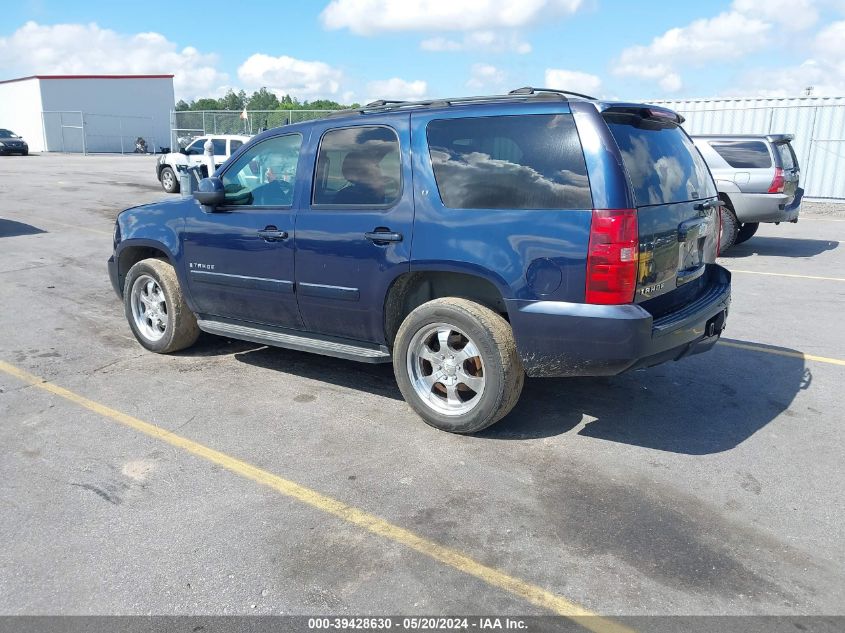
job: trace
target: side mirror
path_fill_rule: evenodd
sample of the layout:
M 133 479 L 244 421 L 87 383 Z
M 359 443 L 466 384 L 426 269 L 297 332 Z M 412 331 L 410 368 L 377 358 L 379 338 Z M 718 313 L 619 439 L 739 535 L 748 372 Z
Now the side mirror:
M 225 201 L 225 195 L 224 186 L 220 178 L 214 177 L 210 177 L 201 179 L 193 195 L 200 204 L 214 208 L 222 205 Z
M 187 148 L 183 147 L 180 147 L 179 152 L 180 153 L 184 155 L 188 155 L 188 153 Z

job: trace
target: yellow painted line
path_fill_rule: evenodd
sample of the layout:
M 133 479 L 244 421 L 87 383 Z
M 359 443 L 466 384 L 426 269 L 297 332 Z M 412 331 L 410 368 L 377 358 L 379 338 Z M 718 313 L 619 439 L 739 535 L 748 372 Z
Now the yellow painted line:
M 840 281 L 845 282 L 845 278 L 822 276 L 803 275 L 797 274 L 779 273 L 745 270 L 729 268 L 728 269 L 731 273 L 750 274 L 795 278 L 832 281 Z
M 403 545 L 441 563 L 518 597 L 530 603 L 577 622 L 581 626 L 597 633 L 632 633 L 633 629 L 607 618 L 600 616 L 561 596 L 477 561 L 458 551 L 439 544 L 369 513 L 196 442 L 82 396 L 0 360 L 0 371 L 128 427 L 191 453 L 241 476 L 269 487 L 284 495 L 313 507 L 396 543 Z
M 845 366 L 845 360 L 807 354 L 798 351 L 784 350 L 751 344 L 730 342 L 731 341 L 720 340 L 719 345 L 724 346 L 788 357 L 796 358 L 841 366 Z

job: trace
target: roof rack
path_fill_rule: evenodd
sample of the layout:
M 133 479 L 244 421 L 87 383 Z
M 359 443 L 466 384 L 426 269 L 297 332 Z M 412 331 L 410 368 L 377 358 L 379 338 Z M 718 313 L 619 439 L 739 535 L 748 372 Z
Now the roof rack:
M 564 95 L 569 95 L 590 100 L 596 100 L 595 97 L 580 93 L 571 91 L 546 88 L 535 88 L 530 86 L 527 86 L 510 91 L 508 95 L 534 95 L 540 93 L 550 93 Z
M 447 107 L 452 105 L 501 101 L 511 101 L 518 99 L 537 98 L 535 99 L 556 98 L 566 101 L 568 95 L 595 101 L 594 97 L 575 92 L 553 89 L 524 87 L 511 91 L 506 94 L 475 96 L 415 101 L 379 100 L 368 103 L 362 107 L 337 111 L 327 115 L 333 117 L 347 116 L 353 114 L 373 114 L 386 112 L 399 109 L 420 109 L 428 107 Z

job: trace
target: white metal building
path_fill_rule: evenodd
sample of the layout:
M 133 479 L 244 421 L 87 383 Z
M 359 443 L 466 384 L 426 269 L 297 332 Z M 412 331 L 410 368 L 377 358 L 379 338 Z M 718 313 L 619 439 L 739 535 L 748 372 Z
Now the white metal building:
M 173 75 L 163 75 L 41 75 L 0 81 L 0 128 L 11 129 L 27 141 L 31 151 L 100 152 L 133 152 L 138 136 L 145 140 L 149 152 L 170 144 L 170 113 L 174 106 Z
M 795 135 L 793 144 L 801 170 L 801 185 L 805 190 L 805 197 L 837 199 L 845 199 L 845 97 L 796 97 L 790 98 L 703 99 L 649 101 L 673 109 L 686 117 L 684 128 L 691 134 L 755 134 L 786 133 Z

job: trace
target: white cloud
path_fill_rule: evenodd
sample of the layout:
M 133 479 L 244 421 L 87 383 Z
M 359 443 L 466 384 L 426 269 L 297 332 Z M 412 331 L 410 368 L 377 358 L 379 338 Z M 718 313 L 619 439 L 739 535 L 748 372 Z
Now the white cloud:
M 465 35 L 459 40 L 437 36 L 423 40 L 420 44 L 421 49 L 432 52 L 447 52 L 462 51 L 485 52 L 511 52 L 519 54 L 526 54 L 531 52 L 532 48 L 530 43 L 524 41 L 515 33 L 491 31 L 473 31 Z
M 252 54 L 238 69 L 238 76 L 247 89 L 255 89 L 265 86 L 279 96 L 287 94 L 306 99 L 335 96 L 339 92 L 343 75 L 341 71 L 322 61 L 306 61 L 287 56 L 274 57 L 264 54 Z
M 649 45 L 638 45 L 624 49 L 615 62 L 613 73 L 622 76 L 631 76 L 654 81 L 666 92 L 675 92 L 681 89 L 683 82 L 677 70 L 678 65 L 700 66 L 713 61 L 736 61 L 750 53 L 767 46 L 771 24 L 756 17 L 749 16 L 737 10 L 730 10 L 711 18 L 698 19 L 686 26 L 674 28 L 653 39 Z
M 359 35 L 369 35 L 389 31 L 468 31 L 521 28 L 550 18 L 574 14 L 582 5 L 582 0 L 406 0 L 400 3 L 393 0 L 332 0 L 319 16 L 327 29 L 347 29 Z
M 467 87 L 478 90 L 495 90 L 503 85 L 506 77 L 506 73 L 493 65 L 478 63 L 472 66 L 470 78 L 466 83 Z
M 828 25 L 816 35 L 809 49 L 813 55 L 799 64 L 771 69 L 759 68 L 748 72 L 743 75 L 737 85 L 727 91 L 727 95 L 755 95 L 775 97 L 798 96 L 805 94 L 805 88 L 812 87 L 812 96 L 842 96 L 845 92 L 845 19 Z
M 558 89 L 570 90 L 593 96 L 596 96 L 600 92 L 602 83 L 600 77 L 587 73 L 563 69 L 558 69 L 550 68 L 545 70 L 545 82 L 544 87 Z
M 0 69 L 8 74 L 174 74 L 176 98 L 191 98 L 221 93 L 229 77 L 217 69 L 217 55 L 203 53 L 190 46 L 180 49 L 177 44 L 156 33 L 123 34 L 99 27 L 96 23 L 43 25 L 30 21 L 7 37 L 0 37 Z
M 421 80 L 407 81 L 400 78 L 389 78 L 391 79 L 371 81 L 367 85 L 367 92 L 372 96 L 366 100 L 369 102 L 381 99 L 391 100 L 412 101 L 423 99 L 426 95 L 428 88 L 427 83 Z
M 817 21 L 819 16 L 813 0 L 766 0 L 762 2 L 758 0 L 734 0 L 732 6 L 735 11 L 750 16 L 755 16 L 764 20 L 783 24 L 795 29 L 802 29 L 810 27 Z

